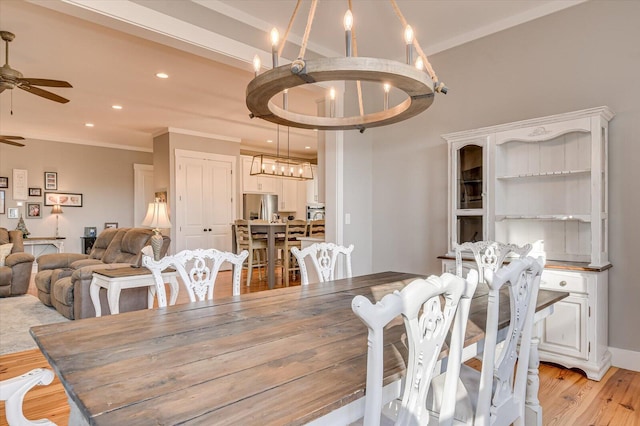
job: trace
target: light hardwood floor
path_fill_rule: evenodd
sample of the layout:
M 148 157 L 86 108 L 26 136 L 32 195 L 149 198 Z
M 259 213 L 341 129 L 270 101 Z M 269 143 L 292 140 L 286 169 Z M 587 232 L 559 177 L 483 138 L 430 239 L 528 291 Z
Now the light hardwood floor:
M 544 410 L 543 417 L 543 424 L 552 426 L 556 425 L 569 426 L 580 425 L 609 426 L 640 426 L 640 373 L 612 367 L 600 382 L 588 380 L 582 373 L 543 363 L 540 368 L 540 386 L 539 399 Z M 26 416 L 31 419 L 47 418 L 59 425 L 67 425 L 69 416 L 69 409 L 64 389 L 56 377 L 51 385 L 35 388 L 26 395 L 24 403 L 24 411 Z M 49 364 L 38 349 L 0 356 L 0 380 L 19 375 L 38 367 L 48 368 Z M 223 297 L 231 294 L 230 272 L 221 272 L 215 290 L 215 297 Z M 268 289 L 266 283 L 259 280 L 256 273 L 249 288 L 243 281 L 242 289 L 243 293 Z M 4 414 L 4 403 L 0 401 L 0 426 L 7 424 Z M 189 302 L 185 292 L 181 292 L 177 303 Z M 282 286 L 282 277 L 278 276 L 277 286 Z M 291 285 L 300 285 L 299 280 L 291 282 Z M 32 285 L 29 293 L 36 294 Z

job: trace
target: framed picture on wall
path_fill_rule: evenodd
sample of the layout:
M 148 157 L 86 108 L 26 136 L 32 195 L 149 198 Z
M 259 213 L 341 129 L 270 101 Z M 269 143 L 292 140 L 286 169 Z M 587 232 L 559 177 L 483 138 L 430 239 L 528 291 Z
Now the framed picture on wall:
M 40 203 L 26 203 L 26 217 L 29 218 L 42 218 L 42 204 Z
M 8 218 L 11 219 L 18 219 L 19 215 L 19 210 L 16 206 L 16 208 L 8 208 Z
M 5 192 L 4 190 L 0 190 L 0 214 L 4 214 L 5 212 Z
M 61 206 L 74 207 L 82 207 L 83 203 L 83 198 L 82 194 L 78 193 L 59 193 L 45 192 L 44 201 L 46 206 L 53 206 L 57 204 Z
M 0 188 L 8 188 L 8 177 L 0 177 Z
M 118 223 L 116 222 L 106 222 L 104 227 L 106 228 L 104 229 L 111 228 L 116 228 L 118 227 Z
M 15 200 L 27 200 L 28 194 L 28 171 L 25 169 L 13 169 L 13 187 L 12 198 Z
M 45 172 L 44 175 L 44 182 L 45 190 L 56 190 L 58 189 L 57 180 L 57 173 L 55 172 Z
M 29 196 L 36 197 L 42 196 L 42 189 L 40 188 L 29 188 Z

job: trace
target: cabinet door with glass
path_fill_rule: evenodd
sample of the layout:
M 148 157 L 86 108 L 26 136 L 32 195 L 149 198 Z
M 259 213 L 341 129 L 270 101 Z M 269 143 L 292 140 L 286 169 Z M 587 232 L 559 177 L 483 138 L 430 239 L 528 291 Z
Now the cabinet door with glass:
M 479 241 L 484 239 L 487 234 L 487 219 L 486 215 L 487 209 L 487 149 L 488 137 L 467 140 L 453 141 L 449 140 L 450 187 L 449 191 L 450 197 L 450 230 L 449 253 L 453 252 L 455 245 L 470 241 Z

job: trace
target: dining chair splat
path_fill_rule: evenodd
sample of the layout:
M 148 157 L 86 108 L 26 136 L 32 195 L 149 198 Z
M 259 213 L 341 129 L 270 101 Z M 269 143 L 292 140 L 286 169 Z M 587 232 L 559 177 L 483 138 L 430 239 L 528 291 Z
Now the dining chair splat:
M 344 262 L 346 270 L 345 277 L 349 279 L 352 275 L 351 254 L 354 248 L 353 243 L 348 247 L 337 245 L 333 243 L 315 243 L 301 250 L 295 247 L 291 249 L 292 254 L 294 255 L 300 265 L 301 279 L 301 285 L 309 285 L 309 275 L 305 260 L 308 256 L 320 282 L 324 282 L 334 280 L 337 265 L 337 261 L 340 256 L 344 256 Z
M 151 271 L 156 284 L 155 288 L 159 307 L 167 307 L 165 286 L 161 275 L 162 271 L 168 268 L 175 268 L 186 288 L 191 302 L 213 299 L 215 281 L 221 265 L 225 262 L 231 263 L 233 267 L 233 288 L 232 292 L 234 296 L 240 294 L 240 282 L 242 266 L 249 253 L 245 250 L 238 254 L 211 249 L 197 249 L 193 250 L 184 250 L 174 255 L 168 255 L 155 262 L 152 256 L 144 254 L 142 260 L 142 265 Z
M 456 266 L 456 275 L 460 276 L 464 275 L 462 253 L 464 251 L 471 251 L 474 257 L 479 274 L 479 282 L 483 284 L 485 271 L 490 270 L 495 272 L 501 267 L 508 256 L 522 257 L 527 256 L 532 249 L 532 244 L 527 244 L 520 246 L 513 244 L 507 244 L 499 242 L 486 240 L 488 241 L 466 242 L 455 246 Z

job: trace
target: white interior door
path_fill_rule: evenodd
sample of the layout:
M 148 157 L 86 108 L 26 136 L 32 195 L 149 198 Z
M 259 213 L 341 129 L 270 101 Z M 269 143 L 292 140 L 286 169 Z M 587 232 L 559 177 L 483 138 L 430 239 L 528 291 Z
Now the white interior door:
M 176 150 L 176 213 L 176 230 L 177 250 L 204 248 L 214 248 L 225 251 L 231 251 L 232 242 L 230 225 L 233 221 L 235 184 L 233 176 L 236 161 L 235 157 L 222 155 L 180 150 Z
M 211 160 L 208 165 L 209 173 L 210 205 L 206 209 L 212 213 L 207 217 L 209 238 L 213 248 L 225 251 L 232 251 L 232 246 L 231 224 L 233 221 L 233 214 L 234 210 L 233 199 L 233 177 L 232 168 L 233 164 L 227 161 Z

